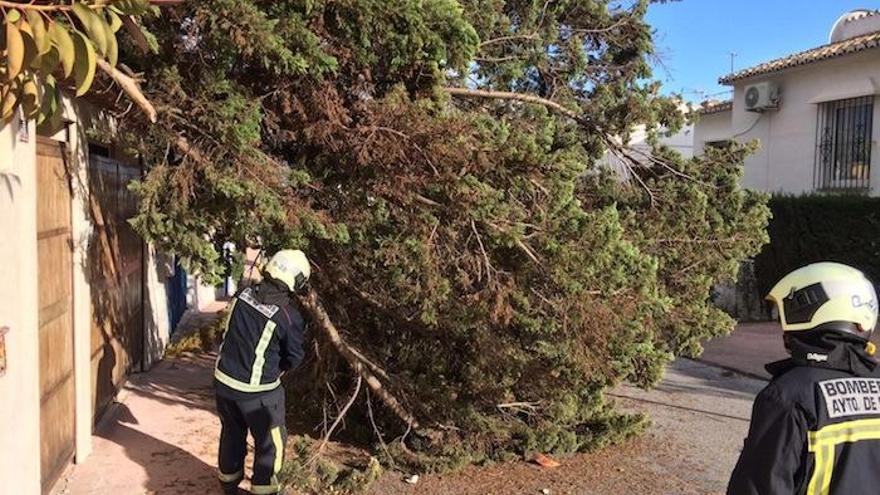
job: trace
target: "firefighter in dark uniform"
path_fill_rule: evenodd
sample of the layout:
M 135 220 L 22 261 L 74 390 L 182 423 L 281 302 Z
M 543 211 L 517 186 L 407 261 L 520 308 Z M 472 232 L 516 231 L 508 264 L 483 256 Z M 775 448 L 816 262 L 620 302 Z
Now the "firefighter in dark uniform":
M 215 384 L 217 407 L 222 425 L 219 449 L 219 478 L 225 494 L 239 494 L 238 485 L 243 480 L 248 431 L 254 439 L 255 454 L 250 492 L 257 495 L 282 493 L 277 477 L 282 465 L 286 435 L 285 422 L 285 394 L 279 378 L 284 372 L 297 366 L 303 358 L 302 346 L 304 322 L 292 299 L 293 295 L 304 288 L 310 274 L 309 262 L 300 250 L 283 250 L 274 255 L 263 270 L 264 278 L 259 284 L 243 290 L 233 299 L 215 369 Z
M 728 495 L 864 495 L 880 493 L 880 371 L 873 357 L 875 349 L 869 339 L 877 321 L 878 305 L 873 284 L 859 271 L 843 264 L 824 262 L 801 267 L 780 280 L 767 296 L 778 308 L 786 348 L 792 357 L 766 366 L 773 378 L 755 399 L 750 428 L 739 460 L 732 474 L 727 491 Z

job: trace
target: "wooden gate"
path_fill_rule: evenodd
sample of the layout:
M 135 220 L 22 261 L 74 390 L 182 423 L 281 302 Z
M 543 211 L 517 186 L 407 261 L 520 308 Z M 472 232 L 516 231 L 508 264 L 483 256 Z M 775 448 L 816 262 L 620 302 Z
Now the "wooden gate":
M 37 235 L 38 242 L 39 340 L 41 470 L 43 491 L 48 491 L 72 458 L 75 444 L 74 429 L 75 414 L 72 299 L 71 191 L 68 173 L 60 143 L 38 136 L 37 147 Z
M 104 157 L 92 155 L 89 166 L 90 208 L 96 234 L 91 241 L 89 271 L 92 308 L 92 329 L 91 342 L 93 408 L 96 420 L 113 399 L 128 372 L 141 369 L 144 352 L 143 313 L 143 242 L 126 221 L 137 212 L 136 196 L 127 189 L 130 182 L 140 177 L 141 171 L 139 167 Z

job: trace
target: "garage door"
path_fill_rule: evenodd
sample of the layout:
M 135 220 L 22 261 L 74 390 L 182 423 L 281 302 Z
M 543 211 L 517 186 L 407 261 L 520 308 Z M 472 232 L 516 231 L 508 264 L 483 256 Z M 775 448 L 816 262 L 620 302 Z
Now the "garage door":
M 131 181 L 139 178 L 141 172 L 138 166 L 100 156 L 91 156 L 89 169 L 91 213 L 95 228 L 90 255 L 90 282 L 92 293 L 92 370 L 94 411 L 97 419 L 111 401 L 128 373 L 141 368 L 143 356 L 143 267 L 144 243 L 127 222 L 137 211 L 136 196 L 127 188 Z

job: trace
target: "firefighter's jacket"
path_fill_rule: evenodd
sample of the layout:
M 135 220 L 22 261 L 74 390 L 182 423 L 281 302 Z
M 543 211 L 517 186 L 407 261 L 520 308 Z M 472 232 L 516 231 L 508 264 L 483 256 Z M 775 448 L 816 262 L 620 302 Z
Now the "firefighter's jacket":
M 835 338 L 824 338 L 821 347 L 795 345 L 790 359 L 770 364 L 767 368 L 774 377 L 767 387 L 759 393 L 754 403 L 750 428 L 739 460 L 732 475 L 727 491 L 728 495 L 864 495 L 880 493 L 880 370 L 864 350 L 865 342 L 840 342 Z
M 221 386 L 216 387 L 219 394 L 243 399 L 243 394 L 252 394 L 272 391 L 279 386 L 282 372 L 297 367 L 303 356 L 302 346 L 304 322 L 298 310 L 294 307 L 288 293 L 280 295 L 269 286 L 243 289 L 233 300 L 215 369 L 215 379 Z M 264 297 L 266 293 L 274 297 Z

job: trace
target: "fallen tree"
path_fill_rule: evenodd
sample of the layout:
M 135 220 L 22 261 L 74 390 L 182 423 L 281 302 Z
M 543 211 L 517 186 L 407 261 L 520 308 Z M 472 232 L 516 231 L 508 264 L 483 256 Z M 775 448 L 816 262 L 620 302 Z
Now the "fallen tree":
M 304 366 L 287 379 L 292 422 L 317 427 L 319 438 L 341 437 L 372 446 L 385 462 L 425 469 L 546 452 L 565 453 L 598 447 L 637 430 L 641 419 L 617 413 L 602 391 L 624 379 L 650 386 L 675 355 L 698 353 L 700 340 L 729 331 L 732 321 L 708 303 L 710 288 L 718 279 L 735 276 L 739 261 L 756 252 L 765 239 L 766 199 L 738 188 L 745 148 L 733 147 L 688 160 L 658 144 L 660 134 L 677 130 L 685 121 L 677 100 L 659 95 L 659 84 L 650 81 L 651 31 L 643 19 L 648 3 L 460 1 L 348 1 L 272 2 L 211 0 L 184 3 L 147 23 L 159 41 L 159 54 L 140 60 L 128 57 L 158 115 L 157 125 L 134 113 L 122 122 L 122 135 L 149 165 L 147 177 L 136 186 L 142 205 L 133 225 L 160 248 L 180 255 L 189 268 L 211 278 L 225 273 L 218 254 L 226 240 L 271 250 L 290 246 L 305 249 L 314 263 L 313 292 L 301 301 L 313 319 Z M 647 129 L 651 153 L 625 146 L 636 127 Z M 601 161 L 606 153 L 616 157 L 621 174 Z
M 307 294 L 301 297 L 300 301 L 303 307 L 312 318 L 313 323 L 324 332 L 328 340 L 356 374 L 367 383 L 370 388 L 379 396 L 384 404 L 404 422 L 407 427 L 418 428 L 419 424 L 414 416 L 406 410 L 394 396 L 385 391 L 381 381 L 376 377 L 371 368 L 377 370 L 387 378 L 387 374 L 366 359 L 361 353 L 354 349 L 345 342 L 323 306 L 319 303 L 317 295 L 311 288 Z

